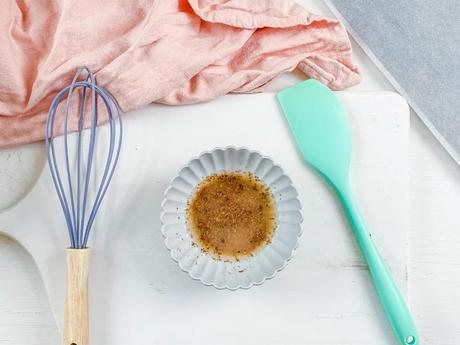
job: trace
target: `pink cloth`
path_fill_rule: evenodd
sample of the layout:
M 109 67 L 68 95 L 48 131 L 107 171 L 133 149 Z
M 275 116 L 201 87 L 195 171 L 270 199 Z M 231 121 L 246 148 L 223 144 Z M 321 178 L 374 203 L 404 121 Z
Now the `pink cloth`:
M 115 95 L 123 111 L 133 110 L 153 102 L 159 102 L 173 105 L 206 101 L 230 92 L 258 92 L 277 75 L 298 68 L 310 77 L 318 79 L 333 89 L 342 89 L 360 82 L 359 70 L 351 62 L 351 46 L 344 27 L 337 21 L 314 15 L 288 0 L 107 0 L 85 1 L 63 0 L 3 0 L 0 6 L 0 147 L 36 141 L 44 138 L 44 123 L 50 102 L 59 90 L 69 83 L 78 66 L 87 65 L 96 73 L 97 82 Z

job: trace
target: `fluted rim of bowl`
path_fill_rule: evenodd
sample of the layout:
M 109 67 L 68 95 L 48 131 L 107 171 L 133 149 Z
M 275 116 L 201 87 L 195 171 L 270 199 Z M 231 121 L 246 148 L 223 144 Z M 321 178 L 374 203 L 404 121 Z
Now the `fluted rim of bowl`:
M 282 167 L 274 162 L 272 158 L 263 154 L 256 150 L 252 150 L 246 147 L 226 146 L 228 147 L 217 147 L 211 150 L 207 150 L 202 152 L 198 155 L 191 158 L 185 165 L 181 167 L 176 175 L 170 180 L 168 185 L 163 194 L 163 199 L 161 205 L 161 213 L 160 217 L 161 223 L 161 232 L 163 236 L 165 245 L 168 250 L 173 261 L 177 263 L 181 270 L 186 273 L 194 280 L 198 280 L 203 284 L 207 286 L 212 286 L 218 289 L 226 289 L 230 290 L 247 289 L 262 284 L 266 281 L 273 278 L 279 272 L 284 269 L 293 256 L 295 251 L 298 247 L 300 238 L 303 232 L 301 225 L 303 221 L 302 211 L 302 205 L 298 197 L 297 189 L 293 186 L 291 178 L 287 175 Z M 183 179 L 181 175 L 185 168 L 190 168 L 191 163 L 197 160 L 201 162 L 203 157 L 219 151 L 225 152 L 230 150 L 239 151 L 247 151 L 249 155 L 255 154 L 261 157 L 261 161 L 258 164 L 264 160 L 268 160 L 272 165 L 271 169 L 275 168 L 279 169 L 281 173 L 281 177 L 285 177 L 290 181 L 287 186 L 282 188 L 282 190 L 286 189 L 290 186 L 295 192 L 295 196 L 289 200 L 295 199 L 298 204 L 297 210 L 288 212 L 294 212 L 298 213 L 298 220 L 296 224 L 298 227 L 298 231 L 295 237 L 295 244 L 289 248 L 289 254 L 283 257 L 283 264 L 278 267 L 274 267 L 271 274 L 263 274 L 261 279 L 253 281 L 246 285 L 239 283 L 233 287 L 227 282 L 222 285 L 217 284 L 215 280 L 209 281 L 205 280 L 203 275 L 194 275 L 191 270 L 183 266 L 182 262 L 173 255 L 173 249 L 168 243 L 169 236 L 165 232 L 166 227 L 165 218 L 167 212 L 165 208 L 166 203 L 169 201 L 168 194 L 174 188 L 173 183 L 180 178 Z M 273 195 L 276 206 L 277 216 L 277 225 L 274 231 L 272 239 L 276 234 L 279 227 L 278 221 L 279 213 L 279 206 L 271 187 L 261 178 L 262 183 L 264 183 Z M 198 184 L 207 176 L 220 171 L 232 171 L 249 172 L 249 170 L 217 170 L 200 178 Z M 216 262 L 224 262 L 221 260 L 217 260 L 209 254 L 203 253 L 207 257 Z M 196 185 L 192 188 L 192 192 L 187 197 L 187 202 L 196 190 Z M 271 247 L 272 243 L 266 245 L 262 248 Z M 249 256 L 246 260 L 252 260 Z M 197 245 L 197 249 L 202 252 Z M 257 256 L 259 252 L 253 255 Z

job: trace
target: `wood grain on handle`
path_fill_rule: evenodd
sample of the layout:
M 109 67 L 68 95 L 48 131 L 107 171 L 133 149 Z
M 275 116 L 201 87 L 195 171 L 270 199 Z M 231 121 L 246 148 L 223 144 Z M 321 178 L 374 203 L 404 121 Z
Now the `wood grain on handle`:
M 64 345 L 88 345 L 89 326 L 88 311 L 88 278 L 91 248 L 77 249 L 68 248 L 67 251 L 67 280 L 66 278 L 67 287 L 64 316 Z

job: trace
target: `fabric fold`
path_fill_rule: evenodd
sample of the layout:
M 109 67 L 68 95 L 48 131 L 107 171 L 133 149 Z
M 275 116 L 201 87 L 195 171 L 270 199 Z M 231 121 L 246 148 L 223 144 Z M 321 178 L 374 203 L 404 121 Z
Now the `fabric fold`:
M 0 2 L 0 138 L 0 147 L 32 142 L 43 139 L 47 110 L 54 95 L 69 82 L 79 65 L 89 66 L 95 73 L 97 82 L 115 96 L 124 112 L 136 109 L 153 102 L 175 105 L 207 101 L 230 92 L 260 92 L 268 82 L 280 74 L 298 68 L 309 77 L 317 79 L 334 89 L 339 90 L 358 83 L 360 79 L 359 69 L 352 63 L 351 45 L 345 29 L 338 21 L 315 15 L 287 0 L 147 0 L 134 2 L 127 0 L 87 2 L 77 2 L 66 0 L 20 0 Z

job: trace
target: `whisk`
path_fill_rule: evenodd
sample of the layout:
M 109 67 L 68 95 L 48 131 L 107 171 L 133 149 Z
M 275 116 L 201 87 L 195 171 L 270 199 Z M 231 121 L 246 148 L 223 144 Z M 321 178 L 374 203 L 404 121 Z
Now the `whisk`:
M 113 175 L 119 157 L 122 140 L 122 124 L 120 108 L 112 95 L 102 88 L 96 85 L 95 77 L 88 67 L 79 67 L 71 83 L 60 91 L 53 100 L 49 109 L 45 134 L 47 158 L 50 171 L 64 215 L 69 235 L 70 245 L 66 252 L 67 260 L 67 284 L 64 319 L 64 345 L 87 345 L 89 332 L 88 317 L 88 278 L 90 255 L 90 249 L 87 245 L 89 236 L 98 210 L 105 195 Z M 102 176 L 99 181 L 96 175 L 95 158 L 98 138 L 96 134 L 98 122 L 98 99 L 105 108 L 107 115 L 109 137 Z M 56 150 L 54 140 L 57 133 L 57 126 L 63 124 L 63 150 Z M 74 123 L 78 121 L 78 133 L 70 138 L 69 123 Z M 70 103 L 75 92 L 79 92 L 79 107 L 72 108 Z M 57 117 L 57 111 L 60 104 L 65 100 L 62 118 Z M 95 182 L 98 187 L 94 194 L 92 188 Z M 85 118 L 86 110 L 89 110 L 89 117 Z M 71 145 L 71 141 L 76 139 L 76 145 Z M 71 114 L 72 110 L 77 109 L 76 114 Z M 73 115 L 77 118 L 69 118 Z M 60 170 L 66 171 L 61 174 Z M 85 140 L 87 135 L 89 139 Z

